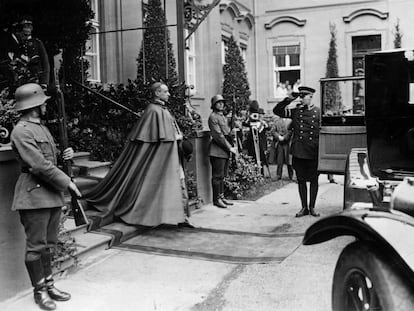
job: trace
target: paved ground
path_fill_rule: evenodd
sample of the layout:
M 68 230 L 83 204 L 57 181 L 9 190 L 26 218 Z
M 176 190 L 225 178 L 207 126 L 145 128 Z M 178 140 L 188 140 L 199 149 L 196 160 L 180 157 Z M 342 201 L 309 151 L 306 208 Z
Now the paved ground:
M 68 302 L 58 303 L 58 310 L 78 310 L 82 311 L 113 310 L 190 310 L 194 311 L 211 310 L 266 310 L 319 311 L 330 310 L 330 290 L 335 263 L 341 250 L 352 239 L 348 238 L 340 238 L 323 244 L 312 246 L 304 246 L 297 242 L 295 250 L 281 263 L 255 264 L 245 265 L 168 256 L 153 255 L 112 249 L 104 251 L 81 265 L 77 270 L 60 279 L 57 283 L 57 287 L 69 290 L 74 298 Z M 292 216 L 299 210 L 299 202 L 296 184 L 292 183 L 254 202 L 240 201 L 227 210 L 219 209 L 212 206 L 205 206 L 192 216 L 192 221 L 197 225 L 207 228 L 263 233 L 280 232 L 303 233 L 310 224 L 317 219 L 310 217 L 296 218 Z M 342 184 L 328 184 L 325 176 L 321 176 L 318 210 L 323 216 L 338 212 L 342 209 Z M 32 300 L 31 293 L 26 292 L 6 302 L 0 310 L 39 310 Z

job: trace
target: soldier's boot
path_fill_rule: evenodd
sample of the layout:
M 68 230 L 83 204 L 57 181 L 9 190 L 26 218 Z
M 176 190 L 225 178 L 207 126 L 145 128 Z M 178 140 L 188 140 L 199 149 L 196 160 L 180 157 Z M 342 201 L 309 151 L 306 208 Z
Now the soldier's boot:
M 226 200 L 224 196 L 224 182 L 223 179 L 220 183 L 220 190 L 219 195 L 222 201 L 225 205 L 230 205 L 228 206 L 234 205 L 234 204 Z
M 56 301 L 66 301 L 70 300 L 71 296 L 69 293 L 61 291 L 54 286 L 54 282 L 53 278 L 51 260 L 52 262 L 52 255 L 49 249 L 45 249 L 47 250 L 42 251 L 41 255 L 45 278 L 45 283 L 47 291 L 50 297 L 51 298 Z
M 55 302 L 49 296 L 45 282 L 43 267 L 42 263 L 41 258 L 36 259 L 28 261 L 26 259 L 25 263 L 27 270 L 29 274 L 32 285 L 34 288 L 33 293 L 34 291 L 34 300 L 37 305 L 43 310 L 55 310 L 56 306 Z
M 307 202 L 307 186 L 305 181 L 299 181 L 298 183 L 299 193 L 301 201 L 302 208 L 301 209 L 295 216 L 297 217 L 301 217 L 307 215 L 309 215 L 309 212 Z
M 220 182 L 213 180 L 212 182 L 213 200 L 213 205 L 220 208 L 227 208 L 227 205 L 225 205 L 220 196 Z
M 233 203 L 228 201 L 224 198 L 224 194 L 222 192 L 219 196 L 219 197 L 224 204 L 230 206 L 234 205 Z
M 310 199 L 309 212 L 311 216 L 318 217 L 321 215 L 319 214 L 314 211 L 316 199 L 318 191 L 318 181 L 316 180 L 317 181 L 312 181 L 310 184 Z

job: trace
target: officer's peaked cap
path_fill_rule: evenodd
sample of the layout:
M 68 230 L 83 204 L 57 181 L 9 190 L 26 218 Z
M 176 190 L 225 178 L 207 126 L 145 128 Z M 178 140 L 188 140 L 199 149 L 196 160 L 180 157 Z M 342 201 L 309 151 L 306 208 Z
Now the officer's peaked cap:
M 33 83 L 29 83 L 21 86 L 16 89 L 15 96 L 16 101 L 15 110 L 18 111 L 26 110 L 32 108 L 42 105 L 46 100 L 50 98 L 50 96 L 46 96 L 43 90 L 39 84 Z
M 315 89 L 314 89 L 310 87 L 304 86 L 300 86 L 298 89 L 300 94 L 306 95 L 309 94 L 313 94 L 315 93 Z
M 19 22 L 21 25 L 28 24 L 33 24 L 33 20 L 31 16 L 24 16 L 24 18 L 23 16 Z

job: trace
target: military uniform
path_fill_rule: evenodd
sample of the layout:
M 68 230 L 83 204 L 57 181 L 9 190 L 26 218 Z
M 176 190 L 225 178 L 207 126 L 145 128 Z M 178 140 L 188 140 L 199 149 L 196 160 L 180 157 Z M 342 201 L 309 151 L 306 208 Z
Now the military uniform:
M 24 55 L 28 57 L 29 61 L 28 66 L 29 72 L 35 77 L 37 81 L 32 81 L 44 85 L 48 85 L 50 76 L 50 67 L 48 57 L 46 50 L 42 41 L 37 38 L 31 37 L 27 39 L 23 39 L 21 45 L 21 49 Z
M 225 203 L 231 206 L 231 203 L 224 201 L 224 178 L 227 174 L 230 155 L 230 150 L 232 147 L 228 140 L 231 131 L 226 118 L 221 111 L 216 111 L 214 107 L 217 102 L 225 100 L 219 95 L 212 98 L 212 105 L 213 111 L 210 115 L 208 121 L 210 132 L 212 138 L 209 145 L 208 154 L 210 158 L 210 162 L 212 167 L 212 180 L 213 200 L 213 204 L 224 209 L 226 207 Z
M 53 250 L 58 242 L 57 238 L 62 206 L 64 205 L 63 191 L 67 189 L 72 179 L 57 167 L 57 158 L 58 152 L 53 137 L 47 128 L 41 124 L 40 119 L 25 114 L 11 132 L 11 141 L 13 149 L 21 166 L 21 173 L 15 186 L 14 198 L 11 210 L 17 210 L 26 235 L 26 247 L 25 262 L 34 290 L 34 300 L 43 310 L 53 310 L 57 307 L 52 300 L 65 301 L 70 299 L 70 294 L 60 291 L 54 287 L 52 264 Z M 38 84 L 26 84 L 16 90 L 16 110 L 21 111 L 25 109 L 41 105 L 48 97 L 44 95 L 43 91 Z M 33 101 L 28 95 L 34 98 Z
M 319 108 L 314 106 L 310 108 L 302 105 L 291 109 L 287 107 L 295 98 L 286 98 L 274 108 L 273 112 L 281 117 L 292 118 L 291 128 L 293 129 L 293 136 L 290 151 L 292 155 L 292 165 L 296 173 L 302 206 L 302 210 L 295 216 L 300 217 L 309 214 L 313 216 L 320 216 L 314 212 L 315 202 L 318 190 L 318 156 L 319 136 L 321 116 Z M 306 87 L 299 87 L 299 93 L 293 94 L 303 98 L 312 99 L 308 95 L 313 96 L 314 89 Z M 306 182 L 310 182 L 310 198 L 308 206 L 307 191 L 307 187 Z
M 321 119 L 320 114 L 320 108 L 315 106 L 310 109 L 303 107 L 295 108 L 290 110 L 286 110 L 285 107 L 290 103 L 292 99 L 287 98 L 276 106 L 273 112 L 281 117 L 293 119 L 290 127 L 293 129 L 293 136 L 290 151 L 293 157 L 293 165 L 297 174 L 297 178 L 309 181 L 317 177 L 318 154 L 320 123 Z
M 210 133 L 213 139 L 210 142 L 208 155 L 211 157 L 223 158 L 224 159 L 229 159 L 230 155 L 230 151 L 231 145 L 228 141 L 226 137 L 229 137 L 230 131 L 231 131 L 228 122 L 227 118 L 221 113 L 216 112 L 212 112 L 209 117 L 208 121 L 208 125 L 210 129 Z
M 62 191 L 66 190 L 69 184 L 70 179 L 64 172 L 57 168 L 57 158 L 58 152 L 53 138 L 48 129 L 37 120 L 20 120 L 13 130 L 11 136 L 12 147 L 16 154 L 22 168 L 22 172 L 16 184 L 12 210 L 24 210 L 60 207 L 64 205 L 64 201 Z

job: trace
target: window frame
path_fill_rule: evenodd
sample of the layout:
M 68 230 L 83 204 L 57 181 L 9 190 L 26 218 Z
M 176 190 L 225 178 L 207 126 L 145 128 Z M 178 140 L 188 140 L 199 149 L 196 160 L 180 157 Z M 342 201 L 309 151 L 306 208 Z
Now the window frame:
M 272 47 L 272 54 L 273 76 L 273 95 L 276 99 L 277 84 L 281 83 L 280 78 L 280 72 L 294 71 L 298 71 L 301 80 L 302 71 L 301 64 L 301 51 L 301 45 L 299 42 L 290 44 L 281 42 L 280 44 L 274 45 Z M 292 54 L 285 54 L 285 66 L 277 66 L 277 55 L 284 55 L 282 54 L 275 54 L 274 49 L 280 47 L 297 47 L 298 51 L 299 59 L 299 65 L 295 65 L 291 66 L 290 55 Z
M 94 18 L 90 22 L 93 30 L 92 32 L 96 34 L 91 34 L 89 39 L 86 41 L 91 44 L 85 44 L 85 47 L 84 59 L 88 60 L 89 64 L 89 67 L 87 71 L 87 80 L 91 82 L 101 82 L 102 77 L 101 76 L 100 41 L 99 33 L 100 29 L 99 16 L 99 11 L 98 0 L 88 0 L 89 4 L 91 8 L 95 14 Z M 92 68 L 96 68 L 96 76 L 91 75 Z M 93 50 L 91 51 L 85 49 L 89 45 Z
M 197 91 L 197 69 L 196 40 L 195 33 L 194 31 L 188 39 L 187 38 L 185 53 L 186 80 L 187 84 L 189 88 L 190 95 L 194 95 Z M 184 28 L 185 38 L 188 34 L 188 30 Z M 192 75 L 192 79 L 190 78 Z

